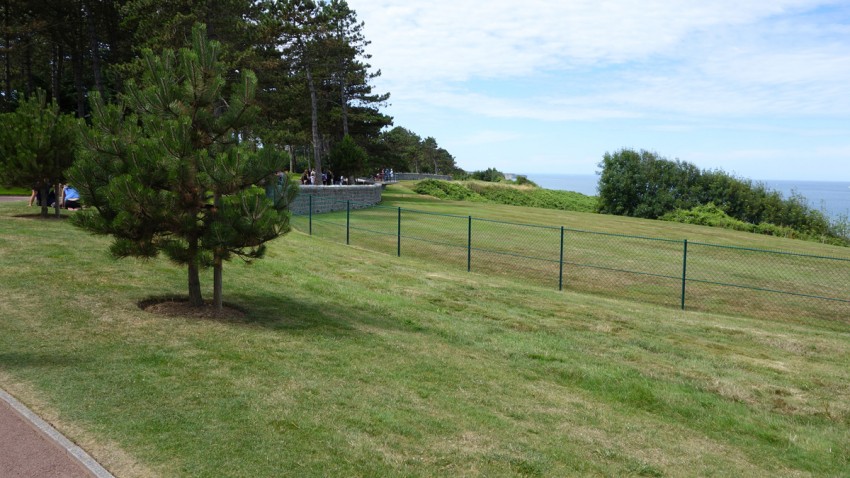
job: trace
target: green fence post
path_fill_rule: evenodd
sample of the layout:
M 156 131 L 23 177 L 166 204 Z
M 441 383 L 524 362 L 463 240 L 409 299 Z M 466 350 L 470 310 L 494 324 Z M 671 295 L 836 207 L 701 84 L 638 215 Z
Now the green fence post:
M 564 257 L 564 226 L 561 226 L 560 235 L 560 245 L 559 268 L 559 291 L 563 290 L 563 279 Z
M 681 309 L 685 311 L 685 301 L 687 273 L 687 258 L 688 242 L 686 238 L 683 242 L 683 263 L 682 280 L 681 303 Z
M 346 204 L 346 244 L 349 245 L 350 243 L 350 209 L 351 201 L 347 199 Z
M 401 207 L 398 208 L 397 229 L 397 256 L 400 257 L 401 247 Z
M 471 273 L 471 253 L 472 231 L 472 216 L 468 216 L 468 243 L 467 266 L 467 271 Z
M 313 202 L 313 195 L 308 195 L 309 201 L 309 235 L 312 235 L 312 222 Z

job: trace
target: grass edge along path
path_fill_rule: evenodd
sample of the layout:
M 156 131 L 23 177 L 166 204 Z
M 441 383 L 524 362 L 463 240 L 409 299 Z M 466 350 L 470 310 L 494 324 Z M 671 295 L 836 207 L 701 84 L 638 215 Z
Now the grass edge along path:
M 791 323 L 670 310 L 624 301 L 554 291 L 482 274 L 433 270 L 427 263 L 330 243 L 296 233 L 272 243 L 267 258 L 251 266 L 235 263 L 225 266 L 225 298 L 249 311 L 244 320 L 214 321 L 159 317 L 139 310 L 136 304 L 147 297 L 183 292 L 184 272 L 164 261 L 111 260 L 105 255 L 106 240 L 75 230 L 65 221 L 43 221 L 13 217 L 27 210 L 19 205 L 0 205 L 0 297 L 0 380 L 18 382 L 59 419 L 96 459 L 118 476 L 843 476 L 850 465 L 850 333 L 833 323 L 807 319 Z

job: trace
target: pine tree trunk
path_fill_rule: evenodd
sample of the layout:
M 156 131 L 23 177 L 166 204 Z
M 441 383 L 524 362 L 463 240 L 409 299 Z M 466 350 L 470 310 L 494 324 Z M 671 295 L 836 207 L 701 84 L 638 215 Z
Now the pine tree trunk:
M 54 199 L 55 216 L 58 220 L 60 217 L 62 193 L 62 186 L 57 183 L 54 187 L 55 201 Z
M 85 6 L 85 10 L 87 25 L 89 40 L 91 51 L 92 66 L 95 84 L 96 89 L 97 89 L 102 97 L 104 97 L 104 88 L 102 78 L 101 64 L 100 59 L 99 42 L 97 38 L 94 21 L 94 14 L 92 11 L 91 5 L 87 2 Z
M 213 268 L 214 278 L 214 296 L 213 300 L 215 309 L 218 313 L 223 310 L 223 265 L 221 257 L 217 256 L 215 259 Z
M 289 145 L 285 147 L 289 154 L 290 163 L 290 167 L 289 171 L 294 173 L 295 171 L 296 158 L 295 155 L 295 146 L 293 145 Z
M 48 197 L 50 188 L 49 185 L 42 185 L 40 189 L 41 199 L 40 203 L 41 211 L 41 217 L 46 219 L 48 216 L 48 208 L 49 210 Z
M 347 136 L 349 135 L 348 114 L 348 107 L 346 94 L 345 93 L 346 83 L 343 79 L 340 86 L 341 92 L 341 111 L 343 130 L 343 137 Z
M 189 238 L 189 245 L 188 276 L 188 280 L 189 302 L 191 306 L 198 307 L 203 306 L 203 300 L 200 285 L 198 259 L 198 239 L 194 237 Z
M 76 93 L 77 111 L 77 117 L 82 119 L 85 115 L 85 88 L 83 76 L 83 71 L 84 67 L 83 62 L 83 55 L 81 41 L 77 34 L 73 44 L 74 48 L 72 52 L 72 63 L 74 83 Z
M 51 64 L 51 81 L 52 97 L 59 102 L 60 100 L 60 79 L 62 75 L 62 60 L 63 54 L 61 45 L 58 42 L 53 44 L 53 61 Z
M 26 81 L 25 92 L 28 97 L 32 96 L 35 91 L 35 80 L 32 67 L 33 61 L 33 45 L 34 39 L 30 37 L 26 41 L 24 66 Z
M 214 307 L 217 312 L 221 312 L 223 309 L 223 269 L 222 252 L 217 248 L 213 250 L 214 255 L 213 274 L 213 295 L 214 293 L 213 301 Z M 221 194 L 216 192 L 214 195 L 213 221 L 215 221 L 222 207 Z
M 9 8 L 9 0 L 4 1 L 4 31 L 5 29 L 4 42 L 5 49 L 4 56 L 4 87 L 6 106 L 10 111 L 12 108 L 11 99 L 12 95 L 11 82 L 11 60 L 10 56 L 11 42 L 9 30 L 9 19 L 10 15 Z
M 316 172 L 317 182 L 321 177 L 322 168 L 321 159 L 321 145 L 319 136 L 318 121 L 318 105 L 317 94 L 311 70 L 309 64 L 306 66 L 306 72 L 311 101 L 311 123 L 313 147 L 314 159 L 314 165 Z

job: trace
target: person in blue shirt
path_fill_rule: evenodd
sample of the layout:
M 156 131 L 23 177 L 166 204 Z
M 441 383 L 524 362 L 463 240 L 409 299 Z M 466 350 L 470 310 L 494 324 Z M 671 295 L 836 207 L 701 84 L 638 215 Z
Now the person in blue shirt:
M 63 199 L 61 204 L 66 208 L 70 210 L 76 210 L 81 207 L 80 203 L 80 199 L 79 192 L 74 188 L 70 185 L 65 185 L 63 192 Z

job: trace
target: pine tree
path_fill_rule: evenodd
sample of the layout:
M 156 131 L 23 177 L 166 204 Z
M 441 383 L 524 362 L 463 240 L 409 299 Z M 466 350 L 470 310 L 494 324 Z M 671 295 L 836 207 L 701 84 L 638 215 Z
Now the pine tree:
M 96 233 L 114 236 L 111 252 L 117 257 L 135 256 L 152 257 L 163 251 L 173 262 L 187 266 L 189 301 L 194 307 L 203 305 L 198 269 L 214 266 L 214 302 L 217 309 L 222 307 L 222 263 L 235 255 L 249 261 L 263 256 L 265 243 L 289 231 L 288 205 L 297 191 L 286 179 L 273 174 L 283 168 L 287 158 L 246 139 L 258 112 L 253 100 L 257 81 L 252 72 L 243 69 L 238 83 L 227 85 L 223 63 L 218 59 L 220 44 L 208 40 L 203 25 L 194 26 L 191 47 L 155 55 L 149 50 L 144 52 L 145 73 L 139 85 L 130 80 L 121 105 L 106 105 L 95 93 L 92 105 L 92 127 L 85 130 L 79 160 L 68 173 L 86 205 L 94 206 L 74 216 L 75 224 Z M 223 95 L 224 90 L 232 92 L 227 99 Z
M 76 121 L 72 116 L 60 113 L 56 100 L 47 104 L 45 91 L 38 90 L 34 96 L 22 102 L 16 111 L 0 115 L 0 177 L 5 184 L 19 186 L 26 185 L 41 192 L 41 216 L 48 217 L 48 192 L 50 187 L 56 187 L 56 216 L 59 217 L 59 183 L 64 181 L 63 172 L 73 163 L 76 140 Z

